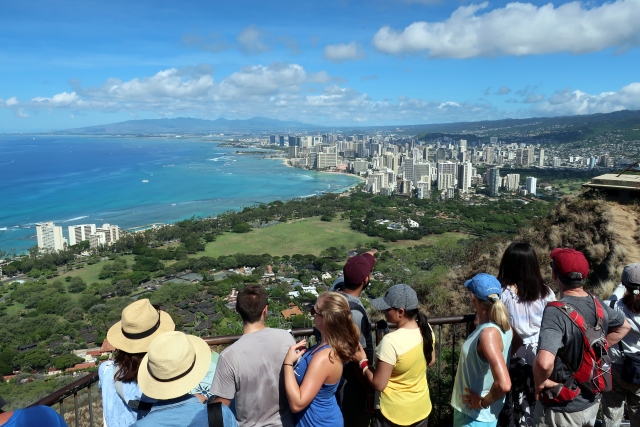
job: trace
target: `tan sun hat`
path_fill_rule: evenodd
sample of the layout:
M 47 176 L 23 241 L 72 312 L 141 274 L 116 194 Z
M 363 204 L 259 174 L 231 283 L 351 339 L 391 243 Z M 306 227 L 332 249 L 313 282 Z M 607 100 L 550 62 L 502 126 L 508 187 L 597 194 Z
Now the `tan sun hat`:
M 139 367 L 137 379 L 139 387 L 145 395 L 158 400 L 166 400 L 183 396 L 193 389 L 205 376 L 210 368 L 211 360 L 211 351 L 207 343 L 201 338 L 175 331 L 162 334 L 153 340 Z
M 148 299 L 139 299 L 122 310 L 121 321 L 112 326 L 107 333 L 107 339 L 110 344 L 117 349 L 130 353 L 146 353 L 152 340 L 162 333 L 175 330 L 175 325 L 169 314 L 154 307 Z

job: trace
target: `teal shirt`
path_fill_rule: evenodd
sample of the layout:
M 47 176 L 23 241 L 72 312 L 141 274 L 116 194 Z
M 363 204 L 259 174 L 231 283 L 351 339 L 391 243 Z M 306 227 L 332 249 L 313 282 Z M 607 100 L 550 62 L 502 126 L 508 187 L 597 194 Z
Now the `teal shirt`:
M 477 409 L 468 409 L 462 401 L 462 396 L 466 387 L 482 396 L 486 395 L 492 387 L 494 380 L 488 361 L 484 360 L 478 355 L 477 348 L 480 335 L 483 330 L 488 327 L 496 328 L 501 334 L 503 345 L 503 356 L 506 365 L 509 356 L 513 334 L 511 329 L 505 333 L 494 323 L 490 322 L 479 325 L 463 344 L 460 354 L 451 402 L 453 408 L 478 421 L 485 422 L 495 422 L 504 405 L 504 397 L 493 404 L 488 408 L 483 410 Z

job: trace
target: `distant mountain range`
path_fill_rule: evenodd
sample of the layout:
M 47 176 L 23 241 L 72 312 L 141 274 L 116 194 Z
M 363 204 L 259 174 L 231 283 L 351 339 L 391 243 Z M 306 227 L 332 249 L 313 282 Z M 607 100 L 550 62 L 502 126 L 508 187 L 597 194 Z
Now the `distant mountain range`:
M 192 118 L 173 118 L 133 120 L 118 123 L 57 131 L 51 133 L 58 134 L 99 135 L 110 135 L 119 134 L 123 135 L 154 134 L 217 133 L 240 132 L 255 132 L 259 131 L 270 132 L 284 132 L 288 131 L 317 130 L 324 129 L 320 126 L 292 121 L 284 121 L 261 117 L 255 117 L 248 119 L 232 120 L 221 118 L 214 120 L 207 120 Z
M 395 131 L 400 128 L 408 137 L 419 134 L 426 136 L 440 133 L 447 134 L 475 134 L 479 136 L 500 136 L 514 133 L 522 135 L 533 132 L 539 138 L 551 137 L 562 142 L 568 142 L 580 140 L 610 131 L 622 132 L 622 136 L 633 139 L 640 139 L 640 111 L 632 110 L 625 110 L 612 113 L 555 117 L 544 117 L 521 119 L 505 119 L 488 121 L 388 126 L 341 126 L 341 132 L 350 133 L 369 133 L 377 131 Z M 96 135 L 124 135 L 233 133 L 242 132 L 255 133 L 260 132 L 281 134 L 290 132 L 309 131 L 321 131 L 325 132 L 332 128 L 293 121 L 284 121 L 262 117 L 254 117 L 249 119 L 232 120 L 221 118 L 214 120 L 207 120 L 192 118 L 184 118 L 133 120 L 117 123 L 51 132 L 57 134 Z

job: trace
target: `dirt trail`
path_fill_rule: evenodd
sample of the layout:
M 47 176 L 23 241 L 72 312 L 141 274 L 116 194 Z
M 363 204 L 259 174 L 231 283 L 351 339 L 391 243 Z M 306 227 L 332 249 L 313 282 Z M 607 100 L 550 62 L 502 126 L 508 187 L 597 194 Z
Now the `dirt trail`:
M 631 263 L 640 262 L 640 249 L 639 244 L 634 237 L 638 228 L 638 213 L 631 207 L 614 203 L 609 203 L 613 217 L 612 224 L 614 233 L 616 234 L 616 243 L 623 246 L 626 250 L 626 258 L 625 263 Z

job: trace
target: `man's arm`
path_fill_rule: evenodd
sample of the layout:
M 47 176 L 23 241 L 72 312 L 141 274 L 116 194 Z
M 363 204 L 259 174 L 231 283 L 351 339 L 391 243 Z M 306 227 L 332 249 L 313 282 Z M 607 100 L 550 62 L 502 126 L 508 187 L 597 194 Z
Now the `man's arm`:
M 210 390 L 210 393 L 216 396 L 213 402 L 220 402 L 229 407 L 233 398 L 235 397 L 236 389 L 234 372 L 227 359 L 228 354 L 223 354 L 220 355 Z
M 230 399 L 220 398 L 222 397 L 217 397 L 214 399 L 214 403 L 220 402 L 228 407 L 230 407 L 231 401 Z
M 610 330 L 606 337 L 609 347 L 611 347 L 615 345 L 624 338 L 631 328 L 630 324 L 625 319 L 622 325 L 616 328 Z
M 533 374 L 536 390 L 536 400 L 538 400 L 541 392 L 543 389 L 552 387 L 558 384 L 548 379 L 553 372 L 556 355 L 546 350 L 539 350 L 536 357 L 533 368 Z

